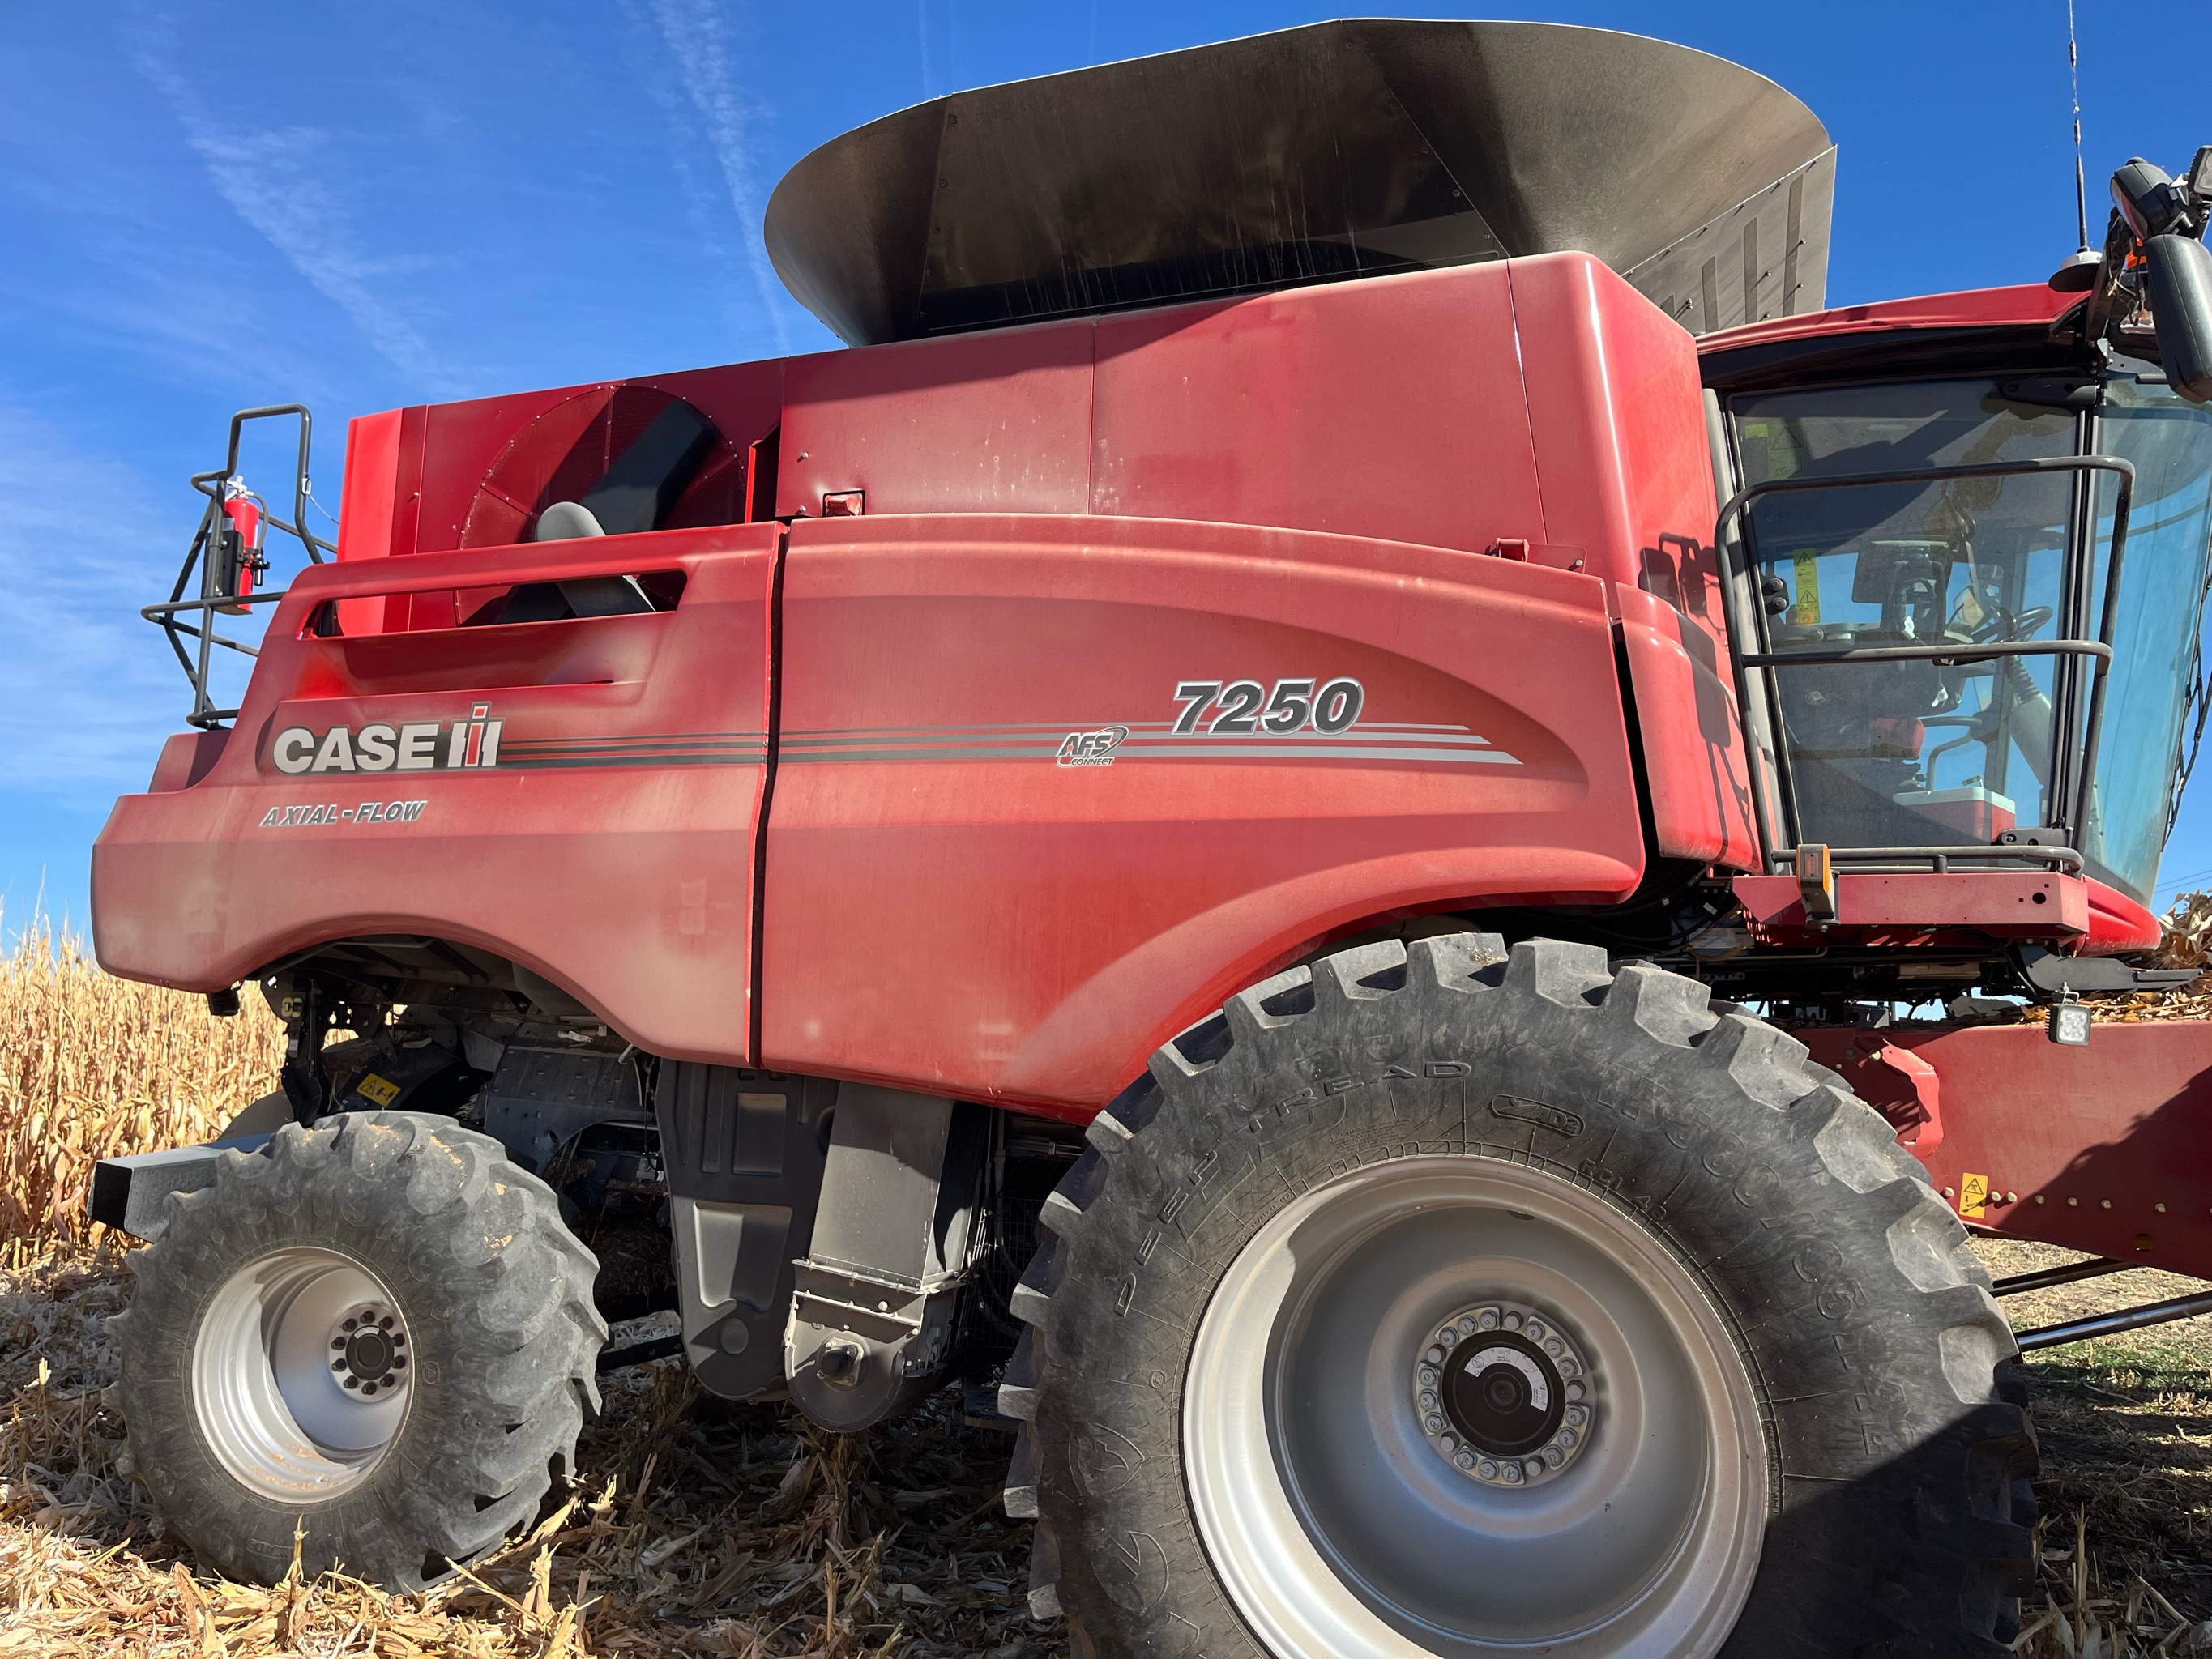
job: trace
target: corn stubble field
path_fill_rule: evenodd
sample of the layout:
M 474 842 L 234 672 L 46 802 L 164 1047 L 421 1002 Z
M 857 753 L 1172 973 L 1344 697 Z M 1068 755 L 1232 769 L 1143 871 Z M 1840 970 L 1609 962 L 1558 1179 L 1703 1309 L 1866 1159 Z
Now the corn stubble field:
M 1015 1659 L 1064 1652 L 1061 1633 L 1026 1616 L 1027 1528 L 999 1512 L 996 1474 L 1009 1448 L 997 1433 L 965 1427 L 952 1395 L 864 1437 L 823 1436 L 777 1407 L 730 1407 L 702 1395 L 675 1360 L 603 1378 L 607 1407 L 581 1448 L 581 1479 L 527 1537 L 428 1594 L 393 1596 L 337 1575 L 244 1587 L 208 1574 L 163 1527 L 118 1463 L 124 1431 L 112 1399 L 115 1359 L 103 1323 L 128 1304 L 130 1241 L 82 1219 L 92 1164 L 101 1158 L 206 1139 L 273 1083 L 282 1029 L 251 994 L 239 1018 L 211 1018 L 202 999 L 107 978 L 75 942 L 33 927 L 0 963 L 0 1656 L 179 1655 L 226 1659 L 277 1654 L 548 1659 L 587 1655 L 988 1655 Z M 2029 1364 L 2044 1450 L 2043 1586 L 2027 1607 L 2019 1652 L 2081 1659 L 2212 1652 L 2212 1320 L 2046 1352 Z M 2186 1282 L 2144 1270 L 2009 1304 L 2018 1326 L 2178 1293 Z M 2212 1017 L 2212 979 L 2166 1006 L 2113 1006 L 2102 1018 Z M 1984 1249 L 1998 1273 L 2069 1259 L 2041 1247 L 1990 1241 Z M 2212 900 L 2185 907 L 2177 947 L 2200 962 Z

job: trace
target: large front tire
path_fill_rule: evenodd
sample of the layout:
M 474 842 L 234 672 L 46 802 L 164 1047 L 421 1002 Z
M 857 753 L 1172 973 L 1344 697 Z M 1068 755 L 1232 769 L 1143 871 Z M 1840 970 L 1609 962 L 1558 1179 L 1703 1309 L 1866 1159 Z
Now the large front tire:
M 594 1366 L 607 1329 L 592 1301 L 597 1261 L 564 1226 L 550 1188 L 507 1162 L 498 1142 L 436 1116 L 383 1111 L 283 1126 L 264 1152 L 226 1154 L 211 1188 L 170 1197 L 161 1237 L 131 1258 L 137 1279 L 131 1309 L 118 1318 L 120 1392 L 132 1468 L 172 1527 L 208 1565 L 236 1579 L 273 1583 L 292 1563 L 295 1525 L 308 1573 L 336 1568 L 392 1589 L 418 1589 L 483 1553 L 535 1515 L 556 1474 L 567 1472 L 586 1411 L 598 1409 Z
M 1172 1044 L 1092 1127 L 1090 1148 L 1043 1212 L 1052 1233 L 1015 1301 L 1033 1329 L 1010 1368 L 1003 1408 L 1027 1419 L 1009 1486 L 1009 1510 L 1037 1516 L 1034 1610 L 1064 1609 L 1093 1655 L 1467 1655 L 1510 1649 L 1563 1654 L 1990 1654 L 2033 1564 L 2012 1494 L 2035 1456 L 2023 1412 L 1999 1398 L 1994 1375 L 2014 1352 L 1962 1229 L 1883 1123 L 1785 1036 L 1738 1012 L 1714 1012 L 1703 986 L 1644 965 L 1613 972 L 1594 948 L 1468 936 L 1354 949 L 1253 988 Z

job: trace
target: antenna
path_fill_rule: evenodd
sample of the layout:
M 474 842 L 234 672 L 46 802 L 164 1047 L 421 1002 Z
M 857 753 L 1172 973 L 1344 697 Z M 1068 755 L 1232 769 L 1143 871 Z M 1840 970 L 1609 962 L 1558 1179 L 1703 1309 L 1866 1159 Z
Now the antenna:
M 2075 164 L 2078 229 L 2081 251 L 2087 252 L 2090 246 L 2086 204 L 2086 189 L 2082 160 L 2082 149 L 2074 0 L 2068 0 L 2069 77 L 2072 89 L 2073 137 Z

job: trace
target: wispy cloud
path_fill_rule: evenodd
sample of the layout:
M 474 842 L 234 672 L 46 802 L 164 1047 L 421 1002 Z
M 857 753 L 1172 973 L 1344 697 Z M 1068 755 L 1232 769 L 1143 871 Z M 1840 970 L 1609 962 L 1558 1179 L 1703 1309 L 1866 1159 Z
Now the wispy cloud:
M 939 96 L 941 84 L 933 68 L 930 39 L 929 15 L 930 0 L 916 0 L 916 19 L 922 93 L 925 100 Z
M 675 64 L 684 94 L 702 124 L 719 165 L 731 206 L 738 218 L 749 270 L 781 352 L 791 349 L 782 311 L 781 287 L 772 270 L 760 231 L 763 203 L 757 173 L 755 131 L 763 106 L 745 94 L 732 68 L 725 15 L 715 0 L 651 0 L 652 16 Z
M 361 241 L 324 176 L 330 135 L 319 128 L 296 125 L 261 131 L 226 131 L 208 118 L 208 100 L 194 92 L 149 41 L 141 41 L 133 54 L 136 68 L 163 94 L 217 191 L 239 216 L 281 253 L 309 283 L 343 310 L 372 347 L 412 382 L 437 395 L 455 395 L 466 389 L 453 375 L 449 360 L 432 347 L 414 322 L 385 290 L 390 278 L 414 262 L 373 254 Z
M 0 617 L 0 755 L 6 756 L 9 785 L 79 808 L 95 807 L 115 793 L 143 787 L 164 732 L 175 728 L 190 697 L 156 631 L 135 614 L 169 585 L 168 553 L 180 556 L 192 511 L 186 502 L 177 515 L 161 511 L 146 479 L 125 463 L 87 450 L 27 409 L 0 400 L 0 495 L 14 504 L 0 520 L 0 568 L 15 599 Z

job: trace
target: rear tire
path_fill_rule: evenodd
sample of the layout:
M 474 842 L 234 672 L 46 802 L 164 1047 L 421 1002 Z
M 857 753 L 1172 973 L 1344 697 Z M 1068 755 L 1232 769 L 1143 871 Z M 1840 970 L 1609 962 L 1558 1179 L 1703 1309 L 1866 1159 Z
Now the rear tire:
M 1961 1226 L 1882 1121 L 1786 1036 L 1737 1011 L 1713 1012 L 1704 986 L 1642 964 L 1612 973 L 1595 948 L 1465 935 L 1352 950 L 1257 986 L 1171 1044 L 1091 1129 L 1091 1146 L 1043 1211 L 1049 1239 L 1013 1303 L 1032 1329 L 1010 1366 L 1000 1408 L 1024 1419 L 1007 1508 L 1038 1517 L 1032 1611 L 1065 1611 L 1093 1655 L 1468 1655 L 1486 1651 L 1990 1655 L 2033 1566 L 2014 1492 L 2035 1467 L 2032 1431 L 1992 1378 L 2015 1350 Z
M 586 1412 L 599 1408 L 594 1366 L 607 1329 L 592 1302 L 597 1261 L 562 1224 L 553 1193 L 507 1160 L 498 1142 L 440 1117 L 381 1111 L 281 1127 L 264 1152 L 225 1154 L 210 1188 L 168 1198 L 161 1237 L 131 1257 L 137 1281 L 130 1310 L 116 1321 L 130 1464 L 168 1522 L 208 1565 L 234 1578 L 272 1583 L 290 1566 L 295 1523 L 305 1530 L 300 1560 L 309 1574 L 335 1568 L 392 1589 L 416 1590 L 483 1553 L 534 1516 L 555 1476 L 568 1473 Z

